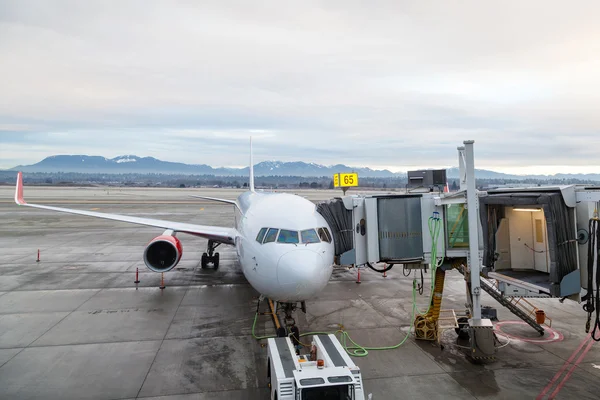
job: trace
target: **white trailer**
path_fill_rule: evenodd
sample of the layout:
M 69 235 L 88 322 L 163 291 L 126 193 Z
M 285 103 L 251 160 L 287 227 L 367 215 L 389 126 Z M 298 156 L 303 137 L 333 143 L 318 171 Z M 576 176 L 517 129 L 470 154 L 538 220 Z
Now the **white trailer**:
M 286 337 L 268 339 L 268 378 L 271 391 L 270 400 L 365 400 L 360 369 L 356 366 L 333 334 L 313 336 L 311 353 L 306 355 L 297 355 L 290 338 Z

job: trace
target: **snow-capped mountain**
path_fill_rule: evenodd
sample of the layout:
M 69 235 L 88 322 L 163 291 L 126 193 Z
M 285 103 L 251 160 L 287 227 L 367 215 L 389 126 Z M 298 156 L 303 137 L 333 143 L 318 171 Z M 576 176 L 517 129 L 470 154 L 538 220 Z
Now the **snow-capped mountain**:
M 164 161 L 151 157 L 141 157 L 133 155 L 123 155 L 111 159 L 99 156 L 77 155 L 55 155 L 47 158 L 33 165 L 20 166 L 10 169 L 26 172 L 71 172 L 94 173 L 149 173 L 203 175 L 228 176 L 248 176 L 249 167 L 241 168 L 217 168 L 203 164 L 188 164 Z M 381 178 L 406 176 L 405 172 L 395 173 L 388 170 L 376 170 L 369 168 L 350 167 L 342 164 L 327 166 L 321 164 L 301 162 L 265 161 L 254 165 L 255 175 L 260 176 L 272 176 L 329 177 L 336 173 L 345 172 L 356 172 L 363 177 L 377 177 Z M 514 175 L 485 170 L 476 169 L 476 176 L 481 179 L 512 179 L 516 180 L 527 179 L 564 179 L 568 180 L 577 179 L 595 181 L 600 181 L 600 174 L 567 174 L 545 175 Z M 458 178 L 458 168 L 447 168 L 447 178 Z
M 215 168 L 208 165 L 197 165 L 162 161 L 152 157 L 141 157 L 133 155 L 123 155 L 111 159 L 99 156 L 77 155 L 59 155 L 49 157 L 33 165 L 19 166 L 11 169 L 26 172 L 58 172 L 111 173 L 154 173 L 177 174 L 192 174 L 226 176 L 247 176 L 249 168 Z M 255 175 L 260 176 L 331 176 L 335 173 L 342 172 L 357 172 L 360 176 L 371 177 L 392 177 L 397 175 L 387 170 L 374 170 L 367 168 L 354 168 L 340 164 L 332 166 L 326 166 L 314 163 L 296 162 L 266 161 L 254 165 Z

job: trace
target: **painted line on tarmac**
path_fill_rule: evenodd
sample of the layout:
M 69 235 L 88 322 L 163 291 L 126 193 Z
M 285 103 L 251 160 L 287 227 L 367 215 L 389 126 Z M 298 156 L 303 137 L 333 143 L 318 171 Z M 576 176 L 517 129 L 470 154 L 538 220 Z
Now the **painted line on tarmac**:
M 586 336 L 572 354 L 569 358 L 557 372 L 548 384 L 544 387 L 540 393 L 536 398 L 536 400 L 542 400 L 543 398 L 554 385 L 557 380 L 558 380 L 580 352 L 586 343 L 590 341 L 591 336 Z M 560 383 L 558 388 L 553 391 L 549 398 L 551 398 L 558 393 L 557 389 L 560 390 L 559 387 L 562 387 L 566 381 L 566 375 Z M 574 365 L 573 368 L 582 360 L 581 356 Z M 589 345 L 585 352 L 584 350 L 583 356 L 589 351 L 590 345 Z
M 581 362 L 587 353 L 588 353 L 595 341 L 591 340 L 590 340 L 587 346 L 575 363 L 573 364 L 571 368 L 567 374 L 552 393 L 549 398 L 550 399 L 554 399 L 555 397 L 565 384 L 570 378 L 576 368 Z

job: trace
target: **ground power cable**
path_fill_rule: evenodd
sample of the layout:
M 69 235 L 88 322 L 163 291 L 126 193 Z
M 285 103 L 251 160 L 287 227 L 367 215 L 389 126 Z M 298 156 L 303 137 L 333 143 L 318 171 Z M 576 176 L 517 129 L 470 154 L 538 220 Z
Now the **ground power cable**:
M 595 310 L 595 319 L 591 335 L 592 339 L 597 342 L 600 342 L 600 220 L 598 217 L 598 207 L 595 208 L 593 216 L 589 221 L 588 257 L 587 270 L 588 275 L 587 286 L 587 293 L 582 297 L 582 301 L 586 301 L 583 308 L 588 314 L 588 318 L 586 324 L 586 333 L 590 332 L 592 316 Z M 594 272 L 594 268 L 596 272 L 595 289 L 593 280 Z
M 339 325 L 340 329 L 329 332 L 309 332 L 301 334 L 300 337 L 303 337 L 315 335 L 324 335 L 333 334 L 339 337 L 340 342 L 345 351 L 351 356 L 358 357 L 366 357 L 369 353 L 369 351 L 391 350 L 396 349 L 403 345 L 409 337 L 412 330 L 417 309 L 416 305 L 417 285 L 416 279 L 413 279 L 412 298 L 412 309 L 411 322 L 408 331 L 402 341 L 395 345 L 390 346 L 374 347 L 362 346 L 355 342 L 341 324 Z M 266 336 L 257 336 L 255 333 L 255 328 L 259 313 L 257 306 L 257 311 L 255 315 L 251 330 L 252 336 L 255 340 L 260 340 L 272 338 L 278 337 L 274 335 Z M 310 347 L 308 345 L 300 343 L 306 347 Z M 351 345 L 348 344 L 349 341 Z

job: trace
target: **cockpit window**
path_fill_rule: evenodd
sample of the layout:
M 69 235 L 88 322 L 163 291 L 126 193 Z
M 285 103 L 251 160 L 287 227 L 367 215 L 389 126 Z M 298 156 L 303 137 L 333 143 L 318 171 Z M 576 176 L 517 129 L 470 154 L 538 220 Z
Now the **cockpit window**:
M 259 232 L 256 238 L 256 241 L 260 243 L 262 243 L 266 233 L 267 232 L 267 228 L 262 228 Z
M 329 228 L 323 227 L 318 229 L 319 238 L 323 241 L 329 243 L 331 243 L 332 240 L 331 235 L 328 229 Z
M 273 228 L 269 228 L 269 229 L 266 235 L 263 243 L 275 242 L 275 241 L 277 237 L 278 229 Z
M 319 238 L 315 229 L 307 229 L 309 230 L 304 230 L 300 232 L 301 234 L 301 242 L 304 243 L 318 243 L 320 242 Z
M 278 243 L 291 243 L 295 244 L 299 243 L 298 233 L 297 231 L 287 230 L 282 229 L 280 231 L 278 239 L 277 238 Z

